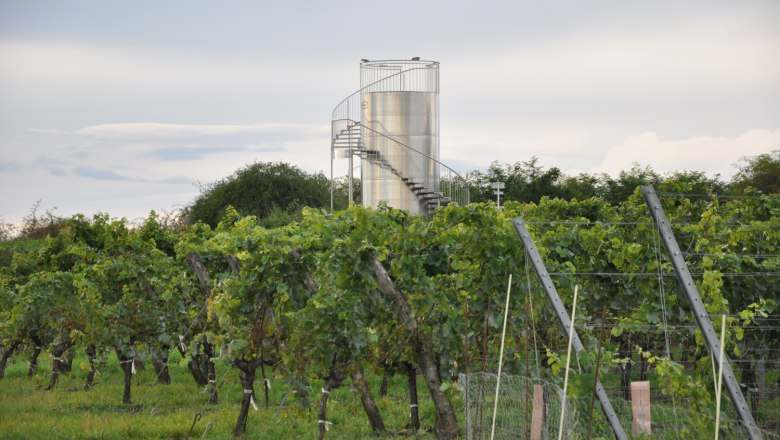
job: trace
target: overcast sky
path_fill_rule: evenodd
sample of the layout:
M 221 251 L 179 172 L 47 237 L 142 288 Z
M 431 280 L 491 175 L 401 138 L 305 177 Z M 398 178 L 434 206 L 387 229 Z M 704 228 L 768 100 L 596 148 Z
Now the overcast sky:
M 537 156 L 544 167 L 557 166 L 568 173 L 607 172 L 613 175 L 637 162 L 659 171 L 700 170 L 730 179 L 739 158 L 780 148 L 780 1 L 655 1 L 651 2 L 587 1 L 307 1 L 78 1 L 0 0 L 0 217 L 17 224 L 37 200 L 62 215 L 103 212 L 133 220 L 148 214 L 149 210 L 173 210 L 189 203 L 198 193 L 198 185 L 213 182 L 254 161 L 286 161 L 309 171 L 329 171 L 329 117 L 336 103 L 359 88 L 359 60 L 420 57 L 440 62 L 441 160 L 459 171 L 484 170 L 494 159 L 507 164 Z M 345 160 L 340 160 L 336 172 L 345 173 Z

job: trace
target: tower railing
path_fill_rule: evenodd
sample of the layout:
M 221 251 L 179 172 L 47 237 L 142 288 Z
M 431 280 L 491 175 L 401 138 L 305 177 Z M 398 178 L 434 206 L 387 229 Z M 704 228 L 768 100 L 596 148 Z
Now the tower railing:
M 365 93 L 398 91 L 400 89 L 407 91 L 414 91 L 434 93 L 438 93 L 438 83 L 435 79 L 436 72 L 433 69 L 425 67 L 417 67 L 401 71 L 382 78 L 368 84 L 342 100 L 334 109 L 332 113 L 332 121 L 341 120 L 345 120 L 362 121 L 362 101 L 361 96 Z M 334 131 L 331 133 L 334 137 L 338 133 Z
M 424 195 L 428 201 L 429 206 L 433 207 L 453 203 L 463 206 L 467 205 L 471 199 L 467 182 L 459 173 L 437 159 L 429 155 L 403 143 L 383 133 L 361 124 L 357 121 L 347 119 L 332 121 L 340 126 L 347 127 L 345 133 L 358 128 L 380 137 L 386 142 L 384 146 L 386 150 L 383 154 L 369 146 L 357 145 L 353 148 L 358 156 L 389 170 L 409 186 L 417 185 L 419 194 Z M 426 187 L 424 183 L 416 181 L 399 171 L 400 165 L 411 162 L 426 163 L 422 159 L 426 159 L 434 163 L 438 169 L 436 174 L 439 178 L 439 187 Z

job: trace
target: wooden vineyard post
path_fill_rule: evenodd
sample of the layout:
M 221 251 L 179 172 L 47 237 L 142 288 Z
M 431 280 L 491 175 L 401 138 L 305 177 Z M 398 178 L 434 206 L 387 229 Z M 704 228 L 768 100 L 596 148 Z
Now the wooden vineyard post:
M 640 381 L 638 382 L 631 382 L 631 402 L 633 421 L 633 434 L 651 434 L 651 422 L 650 399 L 650 385 L 649 381 Z
M 571 325 L 571 321 L 559 295 L 542 260 L 541 256 L 532 239 L 522 219 L 518 217 L 512 221 L 517 234 L 524 246 L 527 256 L 530 261 L 553 308 L 559 323 L 568 338 L 571 326 L 572 329 L 572 347 L 577 355 L 585 349 L 576 331 Z M 627 436 L 610 402 L 605 390 L 600 382 L 596 380 L 595 391 L 605 416 L 612 429 L 617 440 L 627 440 Z
M 531 431 L 530 440 L 542 440 L 542 432 L 544 412 L 544 393 L 543 388 L 539 385 L 534 385 Z
M 711 355 L 717 364 L 723 363 L 723 379 L 729 395 L 742 425 L 746 428 L 748 436 L 751 440 L 758 440 L 762 438 L 761 434 L 743 395 L 735 376 L 727 359 L 721 360 L 721 354 L 720 345 L 708 313 L 702 301 L 688 267 L 673 233 L 672 227 L 664 212 L 659 199 L 652 185 L 642 186 L 641 191 L 676 274 L 683 292 L 691 308 L 696 322 L 706 343 Z

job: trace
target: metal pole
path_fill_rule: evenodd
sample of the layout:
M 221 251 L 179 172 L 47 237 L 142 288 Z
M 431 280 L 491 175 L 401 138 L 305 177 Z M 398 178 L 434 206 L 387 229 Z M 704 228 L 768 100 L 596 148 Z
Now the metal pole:
M 575 329 L 571 326 L 571 322 L 562 302 L 538 251 L 527 229 L 524 221 L 518 217 L 513 220 L 514 227 L 525 249 L 555 312 L 559 322 L 567 336 L 572 338 L 572 345 L 577 355 L 585 349 Z M 605 415 L 611 426 L 616 439 L 621 440 L 627 440 L 627 436 L 617 416 L 601 383 L 596 380 L 595 391 Z
M 350 206 L 353 202 L 353 160 L 354 150 L 352 145 L 351 134 L 350 139 L 348 143 L 349 147 L 349 160 L 348 167 L 349 165 L 348 176 L 348 203 Z M 347 112 L 348 118 L 351 117 L 350 107 L 350 103 L 351 102 L 347 101 Z M 347 125 L 348 129 L 350 123 L 348 120 Z
M 334 210 L 334 189 L 333 164 L 335 151 L 333 146 L 331 143 L 330 169 L 330 209 L 332 213 Z
M 354 151 L 350 146 L 349 153 L 349 168 L 348 177 L 349 181 L 348 188 L 348 197 L 350 206 L 353 202 L 353 159 Z
M 646 204 L 655 223 L 676 273 L 680 284 L 711 354 L 717 363 L 721 363 L 719 341 L 683 256 L 657 195 L 652 185 L 648 185 L 641 188 Z M 762 438 L 758 428 L 743 396 L 729 362 L 725 358 L 722 363 L 723 367 L 723 377 L 729 395 L 741 421 L 747 430 L 750 440 L 758 440 Z

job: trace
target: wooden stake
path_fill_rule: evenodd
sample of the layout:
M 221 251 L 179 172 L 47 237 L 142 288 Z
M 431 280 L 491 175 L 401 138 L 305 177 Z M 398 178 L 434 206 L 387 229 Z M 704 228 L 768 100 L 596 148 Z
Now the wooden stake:
M 633 430 L 634 434 L 651 434 L 650 390 L 650 385 L 649 381 L 641 381 L 637 382 L 631 382 L 631 400 L 633 420 Z
M 543 388 L 539 385 L 534 385 L 533 402 L 533 407 L 530 438 L 532 440 L 542 440 L 542 430 L 544 414 L 543 415 L 544 405 L 544 393 Z

